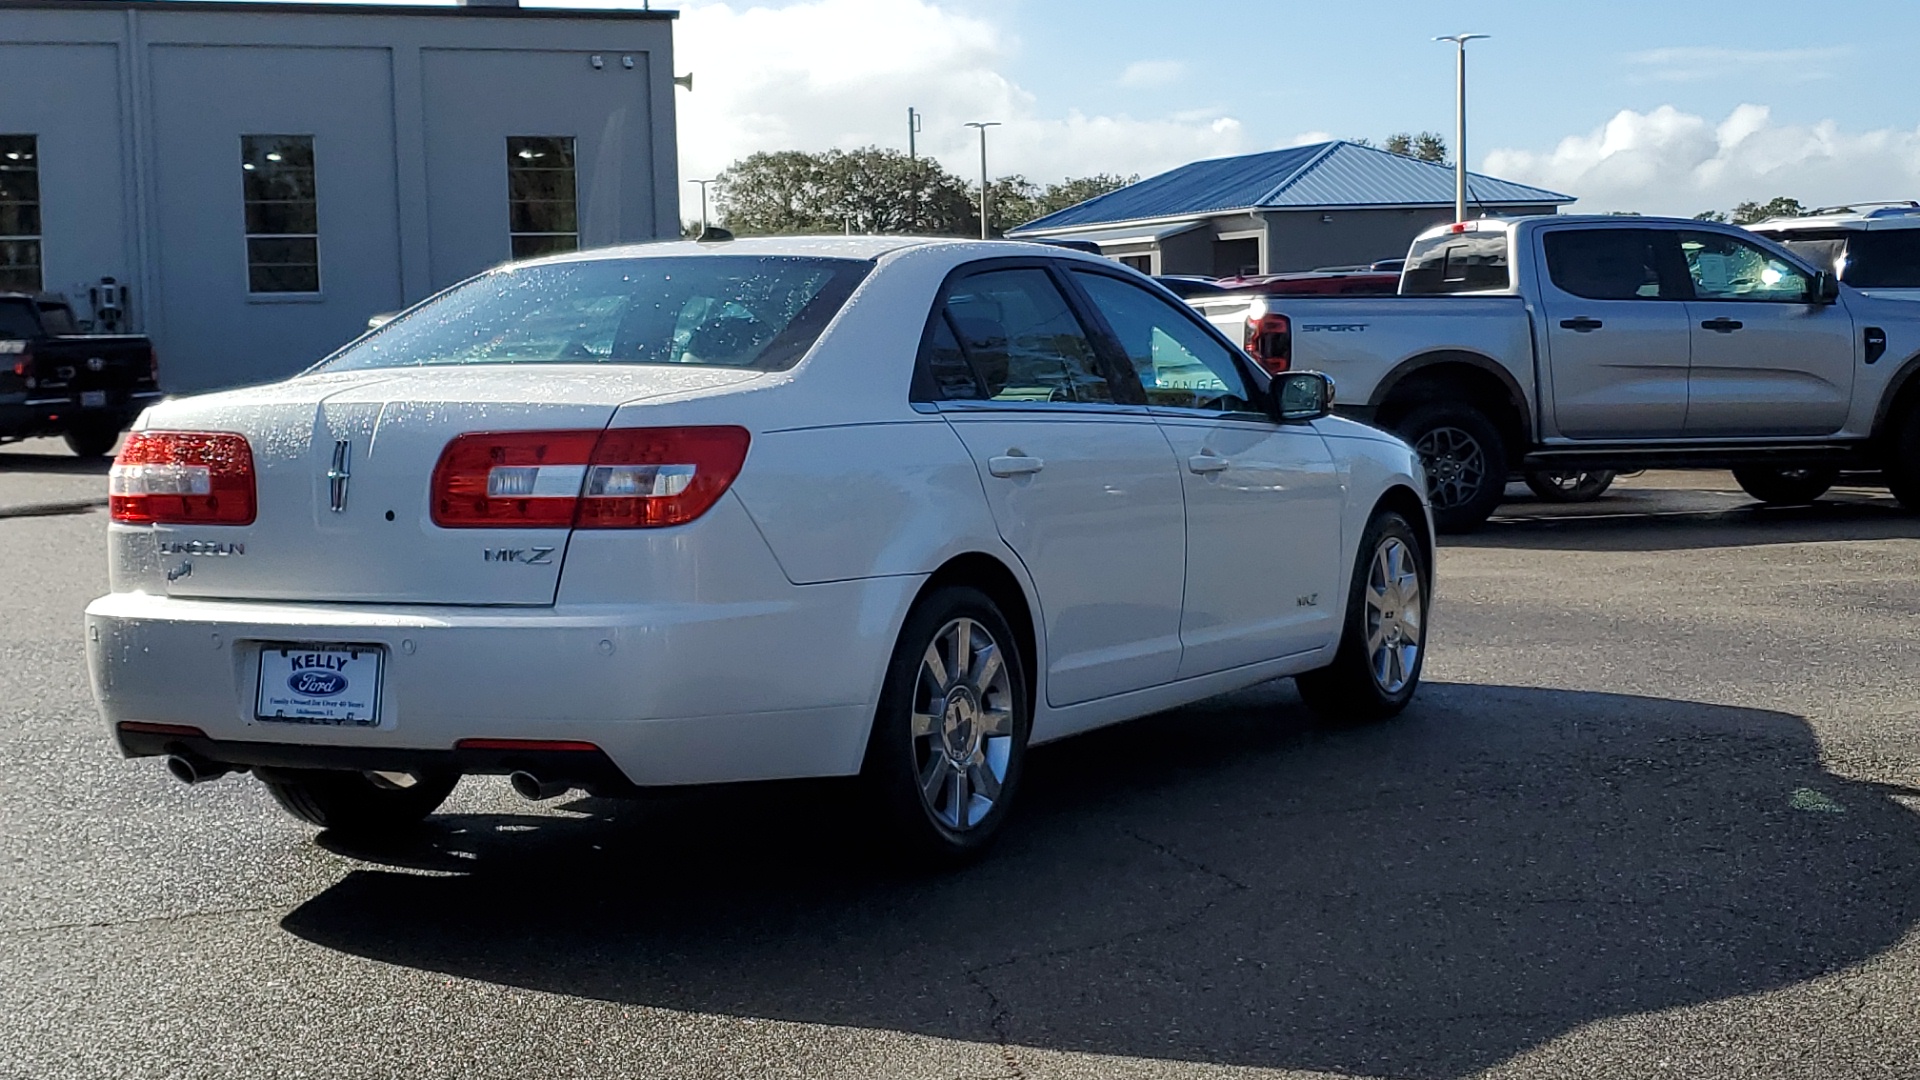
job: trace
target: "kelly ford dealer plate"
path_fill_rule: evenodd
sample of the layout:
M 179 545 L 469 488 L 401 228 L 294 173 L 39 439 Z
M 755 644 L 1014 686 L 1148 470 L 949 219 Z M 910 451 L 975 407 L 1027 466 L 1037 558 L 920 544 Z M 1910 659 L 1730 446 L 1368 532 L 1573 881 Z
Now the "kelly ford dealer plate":
M 269 644 L 261 648 L 256 710 L 257 720 L 271 722 L 372 726 L 378 722 L 378 708 L 384 653 L 379 646 Z

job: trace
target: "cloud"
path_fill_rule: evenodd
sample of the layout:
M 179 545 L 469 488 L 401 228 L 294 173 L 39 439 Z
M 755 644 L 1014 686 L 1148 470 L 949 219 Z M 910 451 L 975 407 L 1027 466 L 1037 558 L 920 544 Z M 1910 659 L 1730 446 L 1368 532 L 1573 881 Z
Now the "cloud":
M 1624 109 L 1591 133 L 1566 137 L 1550 151 L 1499 149 L 1485 155 L 1482 168 L 1490 174 L 1579 196 L 1580 211 L 1626 210 L 1685 215 L 1786 194 L 1812 206 L 1862 199 L 1909 197 L 1920 184 L 1920 129 L 1881 129 L 1848 133 L 1831 120 L 1809 125 L 1776 124 L 1766 106 L 1743 103 L 1717 123 L 1668 105 L 1643 113 Z
M 1130 64 L 1123 70 L 1118 81 L 1121 86 L 1135 88 L 1154 88 L 1168 86 L 1180 81 L 1186 74 L 1187 66 L 1183 61 L 1166 59 L 1136 61 Z
M 696 91 L 678 94 L 681 176 L 711 177 L 752 151 L 847 149 L 870 144 L 906 148 L 907 107 L 916 107 L 924 119 L 918 147 L 964 177 L 978 174 L 977 135 L 962 125 L 978 119 L 1003 122 L 990 135 L 990 168 L 995 175 L 1019 172 L 1039 182 L 1098 172 L 1151 174 L 1195 159 L 1247 151 L 1242 123 L 1224 111 L 1142 118 L 1119 114 L 1073 112 L 1050 114 L 1005 74 L 1019 45 L 991 21 L 933 0 L 802 0 L 779 8 L 722 2 L 688 2 L 676 27 L 676 67 L 695 74 Z
M 1762 71 L 1769 82 L 1799 82 L 1837 77 L 1834 65 L 1852 53 L 1848 47 L 1821 47 L 1769 50 L 1740 49 L 1714 46 L 1686 46 L 1658 48 L 1629 54 L 1624 58 L 1633 71 L 1630 77 L 1637 82 L 1696 82 L 1732 77 L 1750 77 Z

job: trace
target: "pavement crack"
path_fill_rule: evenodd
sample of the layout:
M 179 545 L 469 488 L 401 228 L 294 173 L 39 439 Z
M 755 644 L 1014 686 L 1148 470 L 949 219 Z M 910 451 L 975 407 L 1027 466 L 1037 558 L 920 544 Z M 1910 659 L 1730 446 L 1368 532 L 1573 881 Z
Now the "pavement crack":
M 1236 891 L 1250 891 L 1252 886 L 1227 873 L 1186 855 L 1166 844 L 1152 839 L 1132 829 L 1126 829 L 1123 834 L 1162 855 L 1172 860 L 1223 882 Z

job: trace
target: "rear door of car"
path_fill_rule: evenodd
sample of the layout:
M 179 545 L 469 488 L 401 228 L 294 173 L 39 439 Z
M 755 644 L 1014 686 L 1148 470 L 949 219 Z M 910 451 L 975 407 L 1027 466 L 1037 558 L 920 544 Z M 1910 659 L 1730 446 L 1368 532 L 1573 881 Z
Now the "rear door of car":
M 1068 300 L 1057 270 L 1043 260 L 991 260 L 964 268 L 947 283 L 929 321 L 914 397 L 941 412 L 973 456 L 998 532 L 1023 563 L 1038 593 L 1045 642 L 1048 704 L 1064 706 L 1170 682 L 1179 671 L 1185 535 L 1181 482 L 1168 441 L 1145 407 L 1138 386 L 1104 360 Z
M 1686 432 L 1691 346 L 1685 284 L 1673 258 L 1673 232 L 1633 227 L 1594 226 L 1540 229 L 1544 269 L 1540 283 L 1548 357 L 1552 413 L 1559 435 L 1578 439 L 1673 438 Z
M 1342 482 L 1326 442 L 1311 425 L 1278 423 L 1256 405 L 1241 352 L 1218 338 L 1194 316 L 1125 277 L 1090 266 L 1075 266 L 1069 275 L 1086 298 L 1110 346 L 1134 369 L 1151 409 L 1173 447 L 1186 503 L 1186 579 L 1181 630 L 1181 677 L 1200 675 L 1309 651 L 1336 640 L 1340 621 L 1339 580 L 1344 565 L 1341 530 Z

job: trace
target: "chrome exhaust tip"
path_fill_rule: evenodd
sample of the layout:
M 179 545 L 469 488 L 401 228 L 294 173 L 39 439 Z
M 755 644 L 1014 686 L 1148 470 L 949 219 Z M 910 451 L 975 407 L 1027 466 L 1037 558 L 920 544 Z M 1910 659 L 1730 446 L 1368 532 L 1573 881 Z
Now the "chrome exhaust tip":
M 509 776 L 509 781 L 515 792 L 528 801 L 544 801 L 562 795 L 573 789 L 573 784 L 556 781 L 546 781 L 527 771 L 516 771 Z
M 217 779 L 234 771 L 234 767 L 186 754 L 173 754 L 166 757 L 165 766 L 170 775 L 180 782 L 190 785 L 202 783 Z

